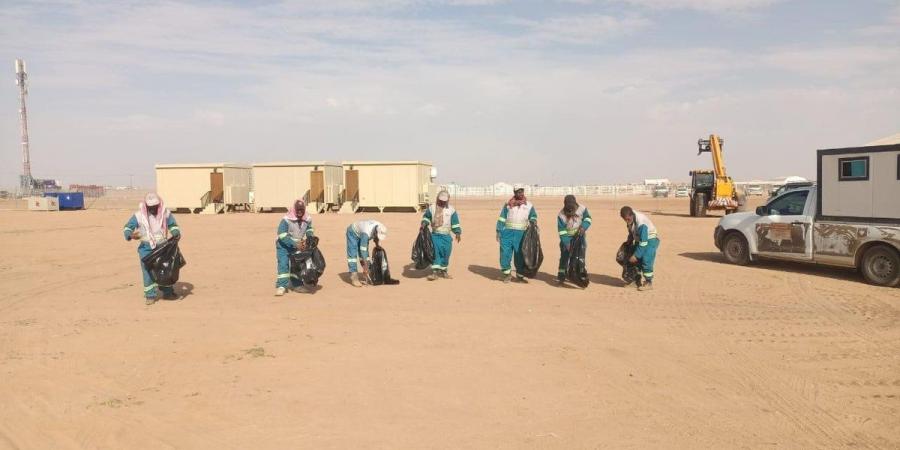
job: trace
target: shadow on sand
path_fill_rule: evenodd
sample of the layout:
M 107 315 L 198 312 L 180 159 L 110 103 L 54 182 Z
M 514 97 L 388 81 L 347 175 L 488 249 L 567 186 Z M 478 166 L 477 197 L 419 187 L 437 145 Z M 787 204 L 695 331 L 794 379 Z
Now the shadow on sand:
M 402 275 L 404 278 L 419 279 L 427 277 L 432 272 L 430 268 L 419 270 L 416 269 L 414 263 L 410 263 L 403 267 Z
M 835 279 L 864 283 L 863 278 L 852 269 L 848 269 L 796 262 L 774 260 L 772 259 L 761 259 L 751 263 L 750 267 L 766 270 L 811 275 L 822 276 Z M 729 264 L 721 253 L 717 252 L 685 252 L 678 255 L 699 261 Z

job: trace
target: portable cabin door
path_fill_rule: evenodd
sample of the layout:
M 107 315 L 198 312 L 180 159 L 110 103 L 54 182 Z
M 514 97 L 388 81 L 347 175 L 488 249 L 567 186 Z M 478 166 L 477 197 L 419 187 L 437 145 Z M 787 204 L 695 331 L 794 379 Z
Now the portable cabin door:
M 314 170 L 310 172 L 310 179 L 309 202 L 312 203 L 324 203 L 325 183 L 324 172 L 320 170 Z
M 214 172 L 210 173 L 210 201 L 214 203 L 224 203 L 224 174 L 215 170 Z
M 358 170 L 346 170 L 345 173 L 346 181 L 345 186 L 345 196 L 344 201 L 359 202 L 359 174 Z

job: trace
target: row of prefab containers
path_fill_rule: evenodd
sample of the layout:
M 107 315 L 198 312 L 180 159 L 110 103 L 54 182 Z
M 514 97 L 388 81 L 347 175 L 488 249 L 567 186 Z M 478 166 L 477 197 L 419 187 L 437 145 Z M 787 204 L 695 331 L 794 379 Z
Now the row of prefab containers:
M 223 163 L 191 164 L 162 164 L 156 166 L 157 191 L 171 210 L 198 212 L 223 209 L 252 209 L 257 212 L 288 207 L 299 197 L 309 204 L 311 212 L 337 211 L 354 212 L 360 209 L 418 209 L 432 201 L 435 194 L 434 180 L 436 173 L 432 163 L 420 161 L 347 161 L 340 163 L 322 161 L 302 162 L 278 162 L 247 165 Z

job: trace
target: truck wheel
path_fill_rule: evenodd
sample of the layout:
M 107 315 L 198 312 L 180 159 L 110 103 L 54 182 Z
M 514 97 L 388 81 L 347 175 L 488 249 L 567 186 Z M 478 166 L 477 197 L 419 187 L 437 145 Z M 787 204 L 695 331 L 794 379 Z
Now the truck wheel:
M 745 265 L 749 264 L 750 260 L 749 246 L 746 240 L 740 233 L 732 232 L 723 238 L 722 248 L 722 252 L 727 261 L 733 264 L 740 265 Z
M 691 217 L 696 217 L 695 202 L 694 198 L 692 197 L 690 200 L 689 213 Z
M 695 193 L 693 204 L 694 208 L 694 217 L 705 217 L 707 208 L 707 202 L 705 193 Z
M 860 265 L 860 269 L 866 281 L 872 284 L 881 286 L 894 287 L 900 285 L 900 255 L 893 249 L 883 245 L 879 245 L 868 249 L 863 256 Z

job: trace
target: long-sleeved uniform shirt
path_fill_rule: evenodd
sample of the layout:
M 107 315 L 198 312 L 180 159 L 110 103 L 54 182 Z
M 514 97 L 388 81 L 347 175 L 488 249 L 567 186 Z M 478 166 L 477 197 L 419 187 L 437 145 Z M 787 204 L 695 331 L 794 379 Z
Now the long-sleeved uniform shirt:
M 280 222 L 277 230 L 278 234 L 277 239 L 280 244 L 288 248 L 297 248 L 300 241 L 305 237 L 314 236 L 314 229 L 312 223 L 311 218 L 306 220 L 299 219 L 295 222 L 283 218 Z
M 506 203 L 502 208 L 497 223 L 496 228 L 497 234 L 505 229 L 524 230 L 527 226 L 529 221 L 534 223 L 537 219 L 537 214 L 532 204 L 526 201 L 523 205 L 511 208 Z
M 592 219 L 590 214 L 586 207 L 580 206 L 576 212 L 575 217 L 569 218 L 565 215 L 564 211 L 560 211 L 557 221 L 558 232 L 561 238 L 566 237 L 574 237 L 580 228 L 586 230 L 592 225 Z
M 644 214 L 634 210 L 634 223 L 631 232 L 631 236 L 636 243 L 636 249 L 634 253 L 635 258 L 641 259 L 651 239 L 658 239 L 657 229 L 650 219 Z
M 443 222 L 441 226 L 432 228 L 432 232 L 436 234 L 450 234 L 451 232 L 457 235 L 460 235 L 462 231 L 458 215 L 456 211 L 453 207 L 449 205 L 443 209 Z M 422 224 L 431 225 L 434 217 L 435 206 L 431 205 L 424 213 L 422 219 Z
M 123 232 L 126 241 L 132 241 L 132 232 L 138 230 L 141 235 L 140 240 L 142 241 L 140 245 L 150 246 L 149 235 L 150 231 L 141 226 L 136 214 L 132 215 L 124 227 Z M 173 237 L 177 237 L 181 235 L 180 229 L 173 215 L 167 210 L 162 213 L 167 214 L 166 223 L 166 227 Z M 163 241 L 167 236 L 161 236 Z M 160 239 L 157 244 L 161 243 Z
M 351 225 L 352 230 L 359 238 L 359 258 L 365 261 L 368 257 L 368 245 L 376 228 L 385 229 L 383 224 L 374 220 L 366 220 L 362 221 L 356 222 Z

